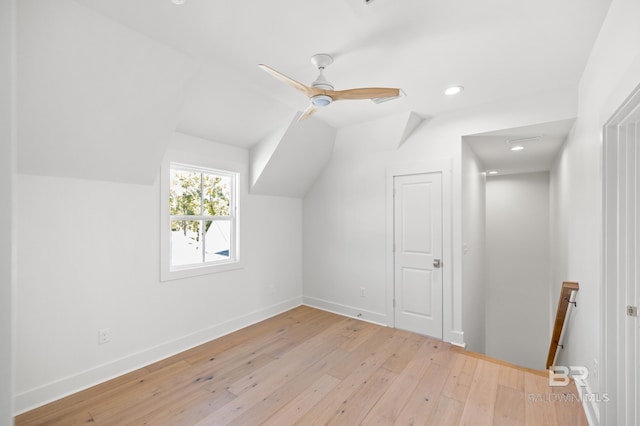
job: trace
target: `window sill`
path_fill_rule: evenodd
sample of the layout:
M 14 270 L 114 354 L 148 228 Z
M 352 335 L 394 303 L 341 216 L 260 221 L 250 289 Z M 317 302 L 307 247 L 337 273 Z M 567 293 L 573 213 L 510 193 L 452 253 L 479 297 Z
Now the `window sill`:
M 245 265 L 240 261 L 235 261 L 222 264 L 192 267 L 185 269 L 170 270 L 167 268 L 162 270 L 160 279 L 162 282 L 182 279 L 205 275 L 220 273 L 243 269 Z

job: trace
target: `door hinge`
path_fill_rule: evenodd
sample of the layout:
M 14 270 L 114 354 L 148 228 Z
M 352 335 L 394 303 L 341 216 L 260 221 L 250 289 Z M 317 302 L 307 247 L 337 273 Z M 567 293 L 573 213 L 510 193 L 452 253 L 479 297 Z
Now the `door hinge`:
M 396 305 L 396 301 L 397 300 L 393 299 L 393 306 L 395 309 Z
M 637 306 L 627 306 L 626 309 L 626 314 L 627 316 L 636 317 L 638 316 L 638 310 Z

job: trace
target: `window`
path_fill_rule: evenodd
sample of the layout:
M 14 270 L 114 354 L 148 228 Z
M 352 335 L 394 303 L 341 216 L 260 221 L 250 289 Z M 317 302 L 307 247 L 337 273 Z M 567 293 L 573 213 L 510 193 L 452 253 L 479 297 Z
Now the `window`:
M 237 197 L 236 192 L 237 174 L 233 172 L 210 169 L 175 163 L 170 163 L 168 200 L 169 208 L 168 222 L 163 223 L 170 229 L 168 262 L 170 272 L 221 265 L 237 262 L 238 258 L 237 243 L 237 220 L 236 213 Z

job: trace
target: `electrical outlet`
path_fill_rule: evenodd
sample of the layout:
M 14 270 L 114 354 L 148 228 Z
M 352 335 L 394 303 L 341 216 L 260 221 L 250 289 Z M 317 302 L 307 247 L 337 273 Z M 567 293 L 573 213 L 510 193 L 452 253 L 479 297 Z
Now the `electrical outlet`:
M 365 297 L 366 293 L 366 291 L 365 287 L 360 287 L 360 297 Z
M 103 328 L 98 330 L 98 334 L 99 338 L 98 343 L 101 345 L 107 343 L 111 341 L 111 332 L 110 328 Z

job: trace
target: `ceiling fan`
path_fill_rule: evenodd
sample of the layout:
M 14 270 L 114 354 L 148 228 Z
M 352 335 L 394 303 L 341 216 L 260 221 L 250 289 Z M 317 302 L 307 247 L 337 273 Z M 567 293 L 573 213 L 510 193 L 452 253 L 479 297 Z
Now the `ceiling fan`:
M 315 81 L 309 86 L 303 84 L 283 74 L 264 64 L 260 64 L 259 67 L 278 79 L 282 81 L 306 95 L 310 100 L 310 105 L 302 114 L 299 118 L 300 121 L 305 119 L 312 115 L 318 107 L 323 107 L 328 105 L 334 101 L 343 100 L 377 99 L 384 98 L 392 98 L 400 96 L 400 90 L 396 88 L 360 88 L 335 91 L 333 85 L 324 77 L 323 70 L 333 62 L 333 58 L 327 54 L 316 54 L 311 57 L 311 63 L 319 70 L 319 74 Z

